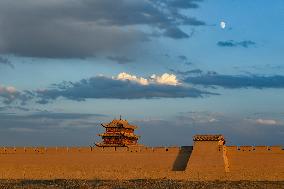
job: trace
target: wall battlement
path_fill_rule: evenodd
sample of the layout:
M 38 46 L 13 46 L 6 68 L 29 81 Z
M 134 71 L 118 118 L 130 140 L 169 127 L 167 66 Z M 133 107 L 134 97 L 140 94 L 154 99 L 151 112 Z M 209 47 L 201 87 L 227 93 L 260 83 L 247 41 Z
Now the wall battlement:
M 150 152 L 155 153 L 166 152 L 170 153 L 171 152 L 177 152 L 181 150 L 182 149 L 191 151 L 193 147 L 192 146 L 182 147 L 143 147 L 111 147 L 103 147 L 105 148 L 99 147 L 74 147 L 70 146 L 72 147 L 0 147 L 0 154 L 24 154 L 22 153 L 29 154 L 43 154 L 43 153 L 47 154 L 52 153 L 50 154 L 57 153 L 98 153 L 103 152 L 101 153 L 110 152 L 141 152 Z
M 164 147 L 130 146 L 126 147 L 21 147 L 0 147 L 0 179 L 139 179 L 143 178 L 158 179 L 164 178 L 175 179 L 200 180 L 284 180 L 284 151 L 282 146 L 224 146 L 225 140 L 222 135 L 196 135 L 194 138 L 194 145 L 190 146 L 174 147 L 176 146 Z
M 266 153 L 275 152 L 279 152 L 283 151 L 284 153 L 284 150 L 282 146 L 226 146 L 227 150 L 231 152 L 235 151 L 240 152 L 268 152 Z

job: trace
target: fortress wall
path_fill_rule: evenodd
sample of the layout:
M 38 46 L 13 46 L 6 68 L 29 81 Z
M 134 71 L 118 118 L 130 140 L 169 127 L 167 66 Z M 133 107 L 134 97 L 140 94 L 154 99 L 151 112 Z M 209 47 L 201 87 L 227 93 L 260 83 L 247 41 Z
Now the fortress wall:
M 256 180 L 261 178 L 272 179 L 282 178 L 283 181 L 284 177 L 284 151 L 281 146 L 239 146 L 241 147 L 233 146 L 227 146 L 227 157 L 228 157 L 230 173 L 233 177 L 241 179 L 250 178 Z
M 274 152 L 284 152 L 284 149 L 282 149 L 282 146 L 270 146 L 269 145 L 268 150 L 270 150 Z
M 178 152 L 182 149 L 179 147 L 166 147 L 165 150 L 171 152 Z M 191 150 L 192 152 L 192 149 Z
M 128 148 L 126 147 L 117 147 L 116 146 L 115 151 L 120 152 L 127 152 L 128 150 Z
M 59 153 L 57 152 L 58 148 L 59 147 L 50 147 L 46 148 L 46 151 L 44 152 L 49 153 Z
M 182 147 L 147 147 L 143 146 L 135 147 L 112 147 L 108 148 L 88 147 L 0 147 L 0 179 L 66 179 L 70 178 L 89 179 L 114 179 L 161 178 L 201 180 L 220 180 L 224 179 L 231 180 L 284 180 L 284 151 L 281 146 L 224 146 L 215 141 L 195 141 L 194 147 L 190 146 Z
M 178 157 L 189 155 L 186 151 L 182 152 L 180 147 L 176 147 L 151 148 L 147 147 L 129 148 L 116 147 L 118 148 L 76 147 L 20 147 L 18 148 L 11 147 L 7 148 L 1 148 L 0 159 L 0 179 L 66 179 L 70 178 L 89 179 L 93 179 L 97 178 L 104 179 L 115 179 L 156 178 L 162 178 L 167 177 L 170 175 L 181 175 L 178 173 L 172 173 L 174 167 L 180 168 L 184 162 L 176 161 Z M 184 171 L 175 170 L 179 173 Z
M 166 148 L 164 147 L 157 147 L 153 149 L 153 152 L 165 152 L 166 150 Z
M 154 148 L 152 147 L 147 147 L 143 148 L 140 148 L 141 152 L 154 152 Z

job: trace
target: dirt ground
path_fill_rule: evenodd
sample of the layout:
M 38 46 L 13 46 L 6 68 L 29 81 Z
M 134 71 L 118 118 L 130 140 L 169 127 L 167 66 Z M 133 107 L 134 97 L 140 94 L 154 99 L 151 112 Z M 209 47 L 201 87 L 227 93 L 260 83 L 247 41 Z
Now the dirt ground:
M 178 188 L 187 189 L 242 189 L 240 188 L 249 189 L 284 189 L 284 181 L 279 182 L 267 181 L 223 181 L 201 182 L 188 181 L 168 180 L 148 180 L 143 179 L 139 180 L 122 180 L 118 181 L 112 180 L 0 180 L 0 189 L 39 189 L 43 188 L 56 189 L 62 189 L 60 188 L 69 189 L 77 188 L 84 189 L 89 189 L 93 188 L 102 189 L 126 189 L 130 188 L 139 189 L 144 189 L 148 188 L 155 189 L 180 189 Z

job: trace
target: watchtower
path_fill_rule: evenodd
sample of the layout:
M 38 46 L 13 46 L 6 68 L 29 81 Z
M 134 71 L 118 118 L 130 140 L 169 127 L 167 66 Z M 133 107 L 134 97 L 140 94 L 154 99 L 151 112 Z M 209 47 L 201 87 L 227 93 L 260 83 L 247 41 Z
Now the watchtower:
M 105 133 L 99 134 L 99 136 L 101 136 L 103 141 L 99 143 L 96 143 L 96 146 L 101 147 L 118 147 L 133 146 L 137 145 L 137 142 L 139 138 L 139 136 L 134 134 L 134 130 L 138 128 L 136 127 L 138 126 L 130 125 L 127 120 L 122 120 L 120 116 L 120 119 L 115 119 L 110 122 L 111 123 L 105 124 L 100 124 L 106 129 Z
M 198 176 L 201 172 L 203 176 L 205 172 L 209 176 L 215 173 L 215 178 L 217 173 L 218 174 L 222 175 L 226 172 L 229 172 L 229 166 L 227 157 L 226 152 L 226 146 L 224 146 L 225 142 L 223 135 L 195 135 L 193 138 L 194 144 L 193 149 L 187 168 L 188 171 Z

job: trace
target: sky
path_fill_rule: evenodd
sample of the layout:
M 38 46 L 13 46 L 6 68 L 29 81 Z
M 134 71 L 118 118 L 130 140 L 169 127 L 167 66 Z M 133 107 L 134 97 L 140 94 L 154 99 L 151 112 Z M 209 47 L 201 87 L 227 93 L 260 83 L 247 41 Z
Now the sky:
M 284 145 L 284 139 L 284 37 L 284 2 L 280 0 L 269 1 L 265 0 L 254 1 L 238 0 L 100 0 L 24 0 L 20 1 L 0 0 L 0 145 L 13 146 L 37 146 L 92 145 L 101 139 L 96 135 L 104 131 L 99 125 L 121 117 L 140 127 L 136 132 L 141 136 L 139 143 L 152 146 L 171 146 L 192 145 L 193 134 L 224 134 L 228 145 Z

